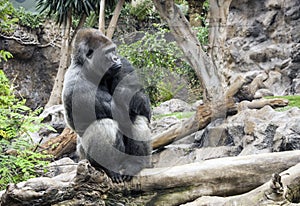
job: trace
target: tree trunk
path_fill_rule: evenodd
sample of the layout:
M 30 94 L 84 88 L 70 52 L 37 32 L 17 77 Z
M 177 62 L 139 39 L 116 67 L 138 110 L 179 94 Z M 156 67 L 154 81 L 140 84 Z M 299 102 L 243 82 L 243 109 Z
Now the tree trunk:
M 107 196 L 107 192 L 111 191 L 112 193 L 126 191 L 142 192 L 156 192 L 156 196 L 151 199 L 147 204 L 157 206 L 164 205 L 173 206 L 192 201 L 199 197 L 206 195 L 217 195 L 222 196 L 235 195 L 247 192 L 261 185 L 269 180 L 273 173 L 279 173 L 299 163 L 300 161 L 300 151 L 283 152 L 262 154 L 244 156 L 222 158 L 193 163 L 185 165 L 163 168 L 143 169 L 141 173 L 130 182 L 119 184 L 112 184 L 111 180 L 101 171 L 95 171 L 86 160 L 80 161 L 77 167 L 72 162 L 60 163 L 53 163 L 51 168 L 56 175 L 52 178 L 44 177 L 36 178 L 17 184 L 10 184 L 5 192 L 0 192 L 0 197 L 2 205 L 10 206 L 21 205 L 20 202 L 24 205 L 53 205 L 58 203 L 66 205 L 90 205 L 85 203 L 92 200 L 92 202 L 97 203 Z M 283 173 L 281 177 L 291 176 L 290 181 L 282 182 L 287 188 L 285 194 L 288 194 L 290 200 L 296 201 L 299 196 L 299 168 L 296 176 L 293 172 L 287 173 Z
M 201 45 L 195 34 L 192 30 L 189 23 L 178 7 L 175 5 L 173 0 L 153 0 L 155 6 L 159 13 L 162 18 L 166 20 L 172 33 L 174 36 L 177 43 L 184 53 L 185 57 L 196 73 L 204 88 L 204 102 L 224 102 L 224 81 L 218 70 L 207 55 L 203 50 Z
M 279 175 L 274 172 L 270 181 L 255 189 L 247 193 L 240 195 L 229 197 L 209 197 L 207 196 L 201 197 L 194 201 L 190 203 L 184 204 L 184 206 L 200 206 L 231 205 L 283 205 L 295 205 L 293 203 L 300 203 L 300 192 L 299 188 L 300 182 L 300 164 L 298 164 L 284 171 Z
M 57 74 L 54 83 L 50 97 L 45 107 L 46 108 L 50 107 L 51 106 L 61 104 L 61 97 L 63 85 L 64 77 L 66 71 L 69 65 L 70 61 L 70 35 L 72 19 L 72 15 L 71 8 L 68 12 L 67 19 L 62 28 L 62 44 L 61 48 L 60 57 L 61 57 Z
M 229 7 L 232 1 L 233 0 L 210 0 L 209 15 L 209 54 L 212 59 L 215 66 L 218 67 L 219 72 L 222 73 L 224 56 L 223 57 L 225 47 L 225 43 L 227 35 L 226 31 L 227 19 L 229 11 Z
M 111 39 L 112 39 L 114 32 L 116 28 L 117 22 L 122 8 L 125 1 L 126 0 L 119 0 L 113 13 L 113 16 L 107 29 L 106 36 Z
M 104 35 L 105 33 L 105 0 L 100 0 L 100 4 L 99 17 L 99 29 Z

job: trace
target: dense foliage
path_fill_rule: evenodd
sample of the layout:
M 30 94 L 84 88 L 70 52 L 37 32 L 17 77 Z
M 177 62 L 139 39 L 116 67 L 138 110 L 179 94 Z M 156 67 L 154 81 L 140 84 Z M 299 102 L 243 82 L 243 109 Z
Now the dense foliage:
M 55 15 L 57 20 L 57 23 L 61 24 L 66 23 L 66 19 L 68 18 L 69 14 L 71 11 L 73 16 L 81 16 L 84 14 L 88 17 L 92 11 L 98 11 L 99 4 L 99 0 L 87 0 L 83 1 L 71 0 L 64 0 L 50 1 L 38 0 L 37 3 L 37 8 L 42 12 L 46 12 L 48 17 L 49 16 Z
M 46 158 L 50 157 L 39 153 L 33 152 L 34 146 L 30 137 L 30 132 L 36 132 L 44 125 L 40 122 L 43 120 L 36 115 L 42 110 L 33 111 L 25 105 L 25 100 L 20 100 L 15 97 L 12 86 L 2 70 L 0 70 L 0 190 L 4 188 L 8 183 L 14 183 L 29 179 L 38 175 L 39 171 L 44 171 L 43 169 L 47 163 Z
M 12 31 L 12 24 L 13 26 L 19 20 L 16 18 L 12 18 L 12 16 L 11 16 L 14 10 L 14 9 L 11 3 L 7 0 L 4 0 L 0 1 L 0 32 L 4 34 Z M 12 58 L 12 54 L 9 52 L 4 50 L 0 50 L 0 63 L 2 60 L 7 61 L 7 59 Z
M 18 19 L 19 20 L 18 23 L 20 26 L 26 27 L 32 29 L 36 29 L 40 27 L 41 27 L 45 20 L 45 17 L 41 14 L 35 14 L 31 12 L 26 11 L 25 9 L 21 7 L 22 8 L 16 9 L 14 9 L 13 16 L 13 17 Z
M 164 29 L 159 28 L 155 34 L 147 33 L 139 40 L 131 44 L 123 44 L 119 46 L 119 53 L 123 56 L 129 59 L 130 62 L 136 67 L 149 95 L 152 103 L 156 104 L 161 101 L 165 101 L 172 98 L 180 89 L 184 85 L 180 85 L 176 88 L 174 88 L 174 80 L 168 80 L 168 76 L 175 74 L 186 77 L 193 85 L 199 84 L 194 71 L 183 59 L 183 54 L 174 41 L 168 42 L 165 37 L 168 31 Z
M 14 7 L 12 5 L 9 1 L 10 0 L 1 0 L 0 3 L 0 28 L 1 33 L 7 33 L 11 31 L 12 29 L 12 25 L 19 21 L 18 20 L 17 18 L 13 18 L 12 15 L 14 11 Z

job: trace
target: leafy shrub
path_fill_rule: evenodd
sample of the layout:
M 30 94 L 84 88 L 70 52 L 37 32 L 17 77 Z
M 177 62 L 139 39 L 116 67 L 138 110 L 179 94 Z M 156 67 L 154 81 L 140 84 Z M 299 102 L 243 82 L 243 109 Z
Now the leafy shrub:
M 45 19 L 43 15 L 41 14 L 35 14 L 31 12 L 25 11 L 26 10 L 22 7 L 18 9 L 14 9 L 13 16 L 19 20 L 19 25 L 29 28 L 36 29 L 40 27 L 43 23 Z
M 0 63 L 2 60 L 6 61 L 10 58 L 14 57 L 13 56 L 10 52 L 4 50 L 0 50 Z
M 30 136 L 30 132 L 36 132 L 44 125 L 40 122 L 43 120 L 36 115 L 42 110 L 32 111 L 29 107 L 25 106 L 25 100 L 18 100 L 13 93 L 13 88 L 10 84 L 3 71 L 0 69 L 0 142 L 0 190 L 4 188 L 7 183 L 12 182 L 14 183 L 25 180 L 29 178 L 35 177 L 38 173 L 37 169 L 42 168 L 48 163 L 44 160 L 50 156 L 48 156 L 34 152 L 34 146 Z
M 3 33 L 8 33 L 12 31 L 13 30 L 12 25 L 13 25 L 19 20 L 16 18 L 14 18 L 10 15 L 12 15 L 14 11 L 14 7 L 13 6 L 9 1 L 10 0 L 1 0 L 0 3 L 0 32 Z
M 132 16 L 136 17 L 139 21 L 142 21 L 148 19 L 155 18 L 159 18 L 158 15 L 158 14 L 155 10 L 153 1 L 149 0 L 144 0 L 138 3 L 136 4 L 138 5 L 132 6 L 130 4 L 129 12 Z
M 146 89 L 146 91 L 150 97 L 151 103 L 155 105 L 159 103 L 160 100 L 167 100 L 175 95 L 170 93 L 171 91 L 167 92 L 166 89 L 171 82 L 167 82 L 167 78 L 171 73 L 175 73 L 188 78 L 190 82 L 194 82 L 195 85 L 199 83 L 196 76 L 194 71 L 187 63 L 183 61 L 183 55 L 181 51 L 177 46 L 175 42 L 166 42 L 165 35 L 168 30 L 159 28 L 155 34 L 151 34 L 146 32 L 144 36 L 139 40 L 133 43 L 128 45 L 124 43 L 118 47 L 119 53 L 123 56 L 127 58 L 137 69 L 137 71 L 141 78 L 142 82 Z M 174 92 L 179 92 L 175 87 Z M 165 94 L 168 96 L 161 96 Z
M 202 46 L 203 45 L 208 45 L 208 41 L 209 41 L 208 39 L 209 31 L 207 23 L 204 27 L 194 27 L 193 29 L 197 32 L 196 34 L 198 39 Z

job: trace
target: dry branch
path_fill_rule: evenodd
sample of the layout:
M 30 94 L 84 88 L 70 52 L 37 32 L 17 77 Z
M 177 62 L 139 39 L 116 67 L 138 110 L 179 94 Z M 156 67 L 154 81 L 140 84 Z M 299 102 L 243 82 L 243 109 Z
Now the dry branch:
M 39 151 L 42 151 L 47 153 L 53 155 L 56 159 L 61 157 L 66 154 L 70 154 L 74 152 L 76 149 L 76 141 L 77 137 L 76 133 L 69 128 L 65 128 L 62 133 L 58 136 L 54 138 L 52 138 L 46 142 L 39 146 Z

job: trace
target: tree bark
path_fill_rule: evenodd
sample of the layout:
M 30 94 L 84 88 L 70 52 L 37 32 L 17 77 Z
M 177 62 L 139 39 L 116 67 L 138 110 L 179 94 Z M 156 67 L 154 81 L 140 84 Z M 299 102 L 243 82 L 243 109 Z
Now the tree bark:
M 116 28 L 117 22 L 122 8 L 125 1 L 126 0 L 119 0 L 117 4 L 113 13 L 113 16 L 107 29 L 106 36 L 111 39 L 112 39 L 114 32 Z
M 65 128 L 63 132 L 58 136 L 50 139 L 41 145 L 39 147 L 38 151 L 45 152 L 48 154 L 53 155 L 55 159 L 61 158 L 65 155 L 68 155 L 74 153 L 76 150 L 77 138 L 77 134 L 69 128 Z
M 100 0 L 100 4 L 99 17 L 99 29 L 104 35 L 105 33 L 105 0 Z
M 232 1 L 233 0 L 210 0 L 209 15 L 209 53 L 215 66 L 218 67 L 220 73 L 222 73 L 223 66 L 224 56 L 223 57 L 225 47 L 225 43 L 227 35 L 226 31 L 227 19 L 229 11 L 229 7 Z
M 205 196 L 201 197 L 194 201 L 183 205 L 184 206 L 199 206 L 230 205 L 284 205 L 282 206 L 293 205 L 290 203 L 300 203 L 300 192 L 299 188 L 300 182 L 300 163 L 284 171 L 279 175 L 275 173 L 272 176 L 271 180 L 259 187 L 247 193 L 240 195 L 229 197 L 211 197 Z
M 212 61 L 208 56 L 203 50 L 202 47 L 195 34 L 192 30 L 189 23 L 179 8 L 175 5 L 173 0 L 153 0 L 155 6 L 159 13 L 162 18 L 166 20 L 172 33 L 173 34 L 178 45 L 183 52 L 188 62 L 194 69 L 204 88 L 204 102 L 224 102 L 224 95 L 225 91 L 224 86 L 224 81 L 218 70 L 212 62 Z
M 235 195 L 247 192 L 261 185 L 270 179 L 273 173 L 279 173 L 299 163 L 300 161 L 300 151 L 284 152 L 261 154 L 245 156 L 221 158 L 166 168 L 145 169 L 136 177 L 131 182 L 122 184 L 113 184 L 105 174 L 92 168 L 87 161 L 82 161 L 78 164 L 77 171 L 68 171 L 52 178 L 43 177 L 32 179 L 22 183 L 9 185 L 5 192 L 0 193 L 1 203 L 6 206 L 17 205 L 21 202 L 28 205 L 48 205 L 64 201 L 65 205 L 75 205 L 79 201 L 81 203 L 91 199 L 95 202 L 100 201 L 108 191 L 125 191 L 144 192 L 159 191 L 156 196 L 149 201 L 149 205 L 177 205 L 188 202 L 205 195 L 215 195 L 224 196 Z M 291 200 L 296 200 L 299 196 L 299 173 L 285 184 L 289 186 L 285 192 Z M 53 164 L 55 173 L 62 172 L 67 165 L 61 165 Z
M 61 104 L 61 97 L 63 85 L 64 77 L 66 71 L 69 65 L 70 61 L 70 35 L 72 20 L 72 13 L 71 8 L 68 12 L 67 19 L 62 28 L 62 44 L 61 48 L 60 57 L 61 57 L 57 74 L 54 83 L 49 100 L 45 106 L 45 108 L 52 107 L 50 106 Z

